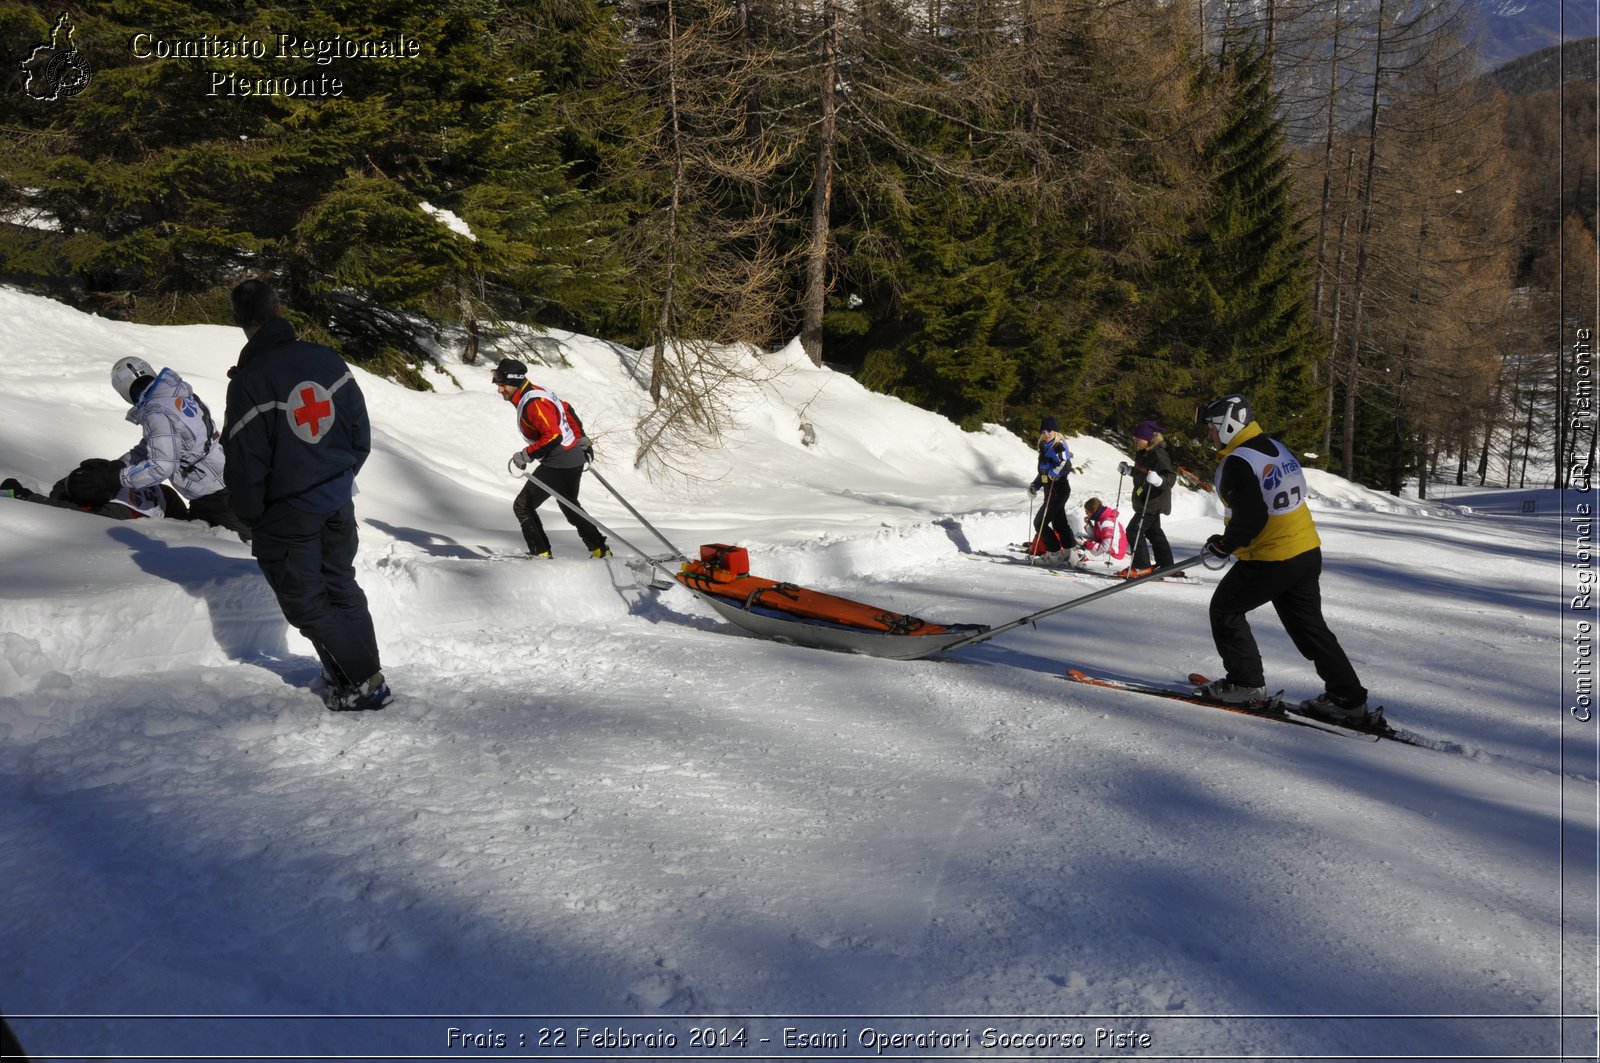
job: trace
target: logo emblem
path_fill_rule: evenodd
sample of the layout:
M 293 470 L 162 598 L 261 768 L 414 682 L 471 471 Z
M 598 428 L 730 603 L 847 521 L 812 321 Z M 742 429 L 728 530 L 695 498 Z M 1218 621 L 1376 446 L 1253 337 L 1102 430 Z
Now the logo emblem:
M 307 443 L 318 444 L 335 422 L 335 413 L 331 393 L 321 385 L 313 381 L 306 381 L 294 386 L 286 409 L 290 427 L 298 438 Z
M 1274 490 L 1282 483 L 1282 474 L 1277 466 L 1270 463 L 1264 466 L 1262 473 L 1262 485 L 1267 490 Z
M 91 78 L 90 70 L 83 56 L 70 42 L 74 32 L 68 13 L 62 12 L 54 26 L 50 42 L 34 48 L 29 58 L 20 64 L 21 68 L 28 75 L 23 89 L 30 97 L 43 101 L 56 101 L 77 95 L 87 87 Z

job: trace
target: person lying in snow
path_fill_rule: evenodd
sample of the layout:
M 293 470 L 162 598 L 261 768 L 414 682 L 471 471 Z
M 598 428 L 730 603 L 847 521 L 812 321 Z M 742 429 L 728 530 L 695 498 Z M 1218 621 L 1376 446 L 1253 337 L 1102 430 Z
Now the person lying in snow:
M 188 519 L 189 515 L 184 499 L 168 484 L 132 488 L 119 485 L 115 490 L 108 487 L 108 471 L 112 478 L 121 467 L 120 462 L 103 459 L 86 459 L 68 475 L 55 483 L 48 494 L 32 491 L 14 477 L 0 482 L 0 497 L 7 497 L 91 513 L 118 520 L 170 517 L 176 519 Z

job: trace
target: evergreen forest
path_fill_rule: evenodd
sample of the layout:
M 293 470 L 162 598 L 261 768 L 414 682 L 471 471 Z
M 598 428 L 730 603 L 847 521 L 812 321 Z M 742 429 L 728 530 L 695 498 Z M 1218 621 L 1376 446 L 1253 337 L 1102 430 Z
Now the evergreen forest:
M 106 315 L 147 323 L 227 323 L 227 291 L 245 276 L 271 277 L 298 327 L 367 367 L 425 388 L 418 366 L 448 348 L 473 361 L 532 356 L 525 325 L 572 330 L 645 350 L 655 412 L 636 428 L 638 462 L 669 461 L 674 447 L 715 444 L 733 346 L 801 343 L 808 357 L 972 428 L 999 422 L 1030 438 L 1042 417 L 1119 439 L 1146 417 L 1162 423 L 1181 463 L 1210 468 L 1191 426 L 1197 402 L 1243 390 L 1266 428 L 1324 467 L 1397 494 L 1407 482 L 1539 484 L 1592 465 L 1594 431 L 1580 432 L 1596 289 L 1595 40 L 1575 41 L 1490 73 L 1472 51 L 1472 10 L 1461 0 L 474 0 L 437 8 L 387 0 L 215 7 L 158 0 L 114 0 L 58 9 L 0 1 L 0 278 Z

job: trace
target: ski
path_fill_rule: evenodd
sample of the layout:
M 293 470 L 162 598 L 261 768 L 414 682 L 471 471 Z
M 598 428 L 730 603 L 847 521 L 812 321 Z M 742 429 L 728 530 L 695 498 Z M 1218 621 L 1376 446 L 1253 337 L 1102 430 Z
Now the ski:
M 1430 744 L 1411 732 L 1393 727 L 1384 717 L 1384 709 L 1381 705 L 1369 713 L 1372 722 L 1362 727 L 1343 725 L 1326 721 L 1304 714 L 1297 706 L 1284 702 L 1283 711 L 1293 722 L 1303 722 L 1319 728 L 1371 740 L 1387 739 L 1411 745 L 1433 748 Z M 1200 673 L 1191 673 L 1186 677 L 1192 685 L 1201 686 L 1210 682 L 1210 678 Z
M 1123 571 L 1104 571 L 1068 566 L 1062 570 L 1063 574 L 1079 575 L 1095 579 L 1110 580 L 1125 580 L 1129 578 Z M 1170 575 L 1157 576 L 1155 582 L 1184 584 L 1196 586 L 1201 585 L 1202 581 L 1192 578 L 1185 572 L 1178 572 Z
M 1259 705 L 1247 705 L 1224 702 L 1194 694 L 1193 689 L 1179 689 L 1156 685 L 1131 682 L 1092 675 L 1077 669 L 1068 669 L 1065 676 L 1068 680 L 1089 685 L 1152 696 L 1220 709 L 1242 715 L 1271 720 L 1296 726 L 1301 726 L 1358 739 L 1376 741 L 1380 735 L 1328 723 L 1288 711 L 1280 694 L 1272 695 Z
M 1014 553 L 1005 555 L 984 551 L 973 550 L 967 556 L 1004 564 L 1021 565 L 1061 576 L 1078 576 L 1099 580 L 1123 580 L 1129 578 L 1119 573 L 1077 567 L 1067 563 L 1050 563 L 1040 557 L 1018 556 Z M 1159 576 L 1154 582 L 1172 583 L 1199 586 L 1203 583 L 1181 571 L 1165 576 Z M 1015 547 L 1020 551 L 1025 551 L 1026 547 Z

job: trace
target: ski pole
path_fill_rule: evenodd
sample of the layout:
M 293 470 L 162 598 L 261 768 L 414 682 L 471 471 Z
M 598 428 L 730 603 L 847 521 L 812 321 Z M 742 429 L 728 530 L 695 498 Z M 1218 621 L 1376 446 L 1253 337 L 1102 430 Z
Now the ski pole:
M 646 560 L 650 565 L 663 571 L 669 576 L 675 576 L 675 572 L 663 562 L 673 559 L 659 559 L 651 556 L 610 527 L 595 518 L 576 503 L 558 492 L 537 477 L 535 473 L 531 471 L 525 474 L 528 480 L 543 490 L 561 505 L 581 516 Z
M 614 486 L 609 483 L 591 463 L 587 471 L 592 475 L 648 530 L 669 549 L 673 551 L 676 560 L 688 560 L 685 554 L 680 550 L 647 520 L 639 512 L 632 504 L 628 502 Z
M 942 647 L 941 652 L 989 640 L 995 636 L 1066 610 L 1085 605 L 1113 594 L 1122 592 L 1148 581 L 1179 572 L 1206 563 L 1207 555 L 1202 553 L 1146 575 L 1129 579 L 1118 585 L 1088 594 L 1032 613 L 1007 623 L 990 628 Z
M 1029 563 L 1032 564 L 1032 545 L 1035 533 L 1034 528 L 1034 502 L 1035 492 L 1030 490 L 1028 494 L 1028 516 L 1027 531 L 1021 541 L 1029 543 L 1028 558 Z
M 1033 564 L 1042 545 L 1045 524 L 1049 516 L 1050 503 L 1056 482 L 1051 480 L 1045 491 L 1045 498 L 1038 515 L 1038 519 L 1033 536 L 1030 540 L 1029 563 Z
M 1120 514 L 1121 510 L 1121 500 L 1124 483 L 1127 477 L 1126 473 L 1122 472 L 1122 468 L 1126 466 L 1126 462 L 1119 465 L 1119 482 L 1116 503 L 1113 508 Z M 1128 564 L 1131 566 L 1136 559 L 1137 554 L 1130 554 Z
M 1144 538 L 1149 517 L 1148 506 L 1138 511 L 1135 518 L 1138 524 L 1138 529 L 1133 541 L 1130 545 L 1129 567 L 1136 567 L 1139 554 L 1139 544 Z M 1134 491 L 1133 503 L 1137 509 L 1137 485 Z M 1148 488 L 1145 495 L 1146 503 L 1150 502 Z M 1152 548 L 1152 565 L 1156 561 Z M 1121 485 L 1119 481 L 1119 501 L 1120 497 Z

